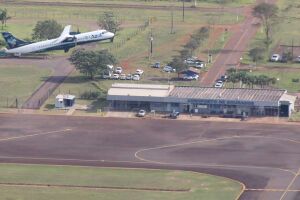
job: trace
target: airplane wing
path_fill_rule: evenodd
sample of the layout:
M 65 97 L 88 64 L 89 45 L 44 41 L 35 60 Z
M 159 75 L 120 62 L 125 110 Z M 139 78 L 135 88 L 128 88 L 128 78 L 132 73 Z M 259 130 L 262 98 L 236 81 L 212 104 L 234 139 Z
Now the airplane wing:
M 57 43 L 61 42 L 67 38 L 71 36 L 70 35 L 71 25 L 67 25 L 67 27 L 66 25 L 63 31 L 59 37 L 59 39 L 58 37 L 56 41 Z

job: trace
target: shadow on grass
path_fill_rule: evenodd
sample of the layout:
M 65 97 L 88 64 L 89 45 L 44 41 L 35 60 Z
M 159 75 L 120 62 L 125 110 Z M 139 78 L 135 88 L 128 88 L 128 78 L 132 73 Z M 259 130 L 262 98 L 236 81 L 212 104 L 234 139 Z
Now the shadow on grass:
M 90 104 L 90 108 L 86 111 L 89 113 L 94 113 L 98 111 L 99 109 L 103 110 L 103 108 L 107 106 L 107 102 L 105 97 L 101 97 L 103 98 L 100 98 L 94 101 Z
M 90 81 L 92 80 L 85 76 L 68 76 L 70 77 L 66 76 L 49 76 L 47 77 L 43 77 L 42 76 L 41 81 L 55 83 L 62 83 L 60 82 L 69 83 L 85 83 Z M 95 81 L 99 80 L 101 79 L 95 79 Z

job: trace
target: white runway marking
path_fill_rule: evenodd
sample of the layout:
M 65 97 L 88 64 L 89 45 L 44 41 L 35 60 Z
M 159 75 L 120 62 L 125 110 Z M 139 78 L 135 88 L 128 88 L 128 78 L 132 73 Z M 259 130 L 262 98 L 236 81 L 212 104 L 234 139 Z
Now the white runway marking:
M 252 136 L 234 136 L 217 138 L 211 139 L 207 139 L 194 141 L 176 144 L 166 145 L 150 148 L 141 149 L 136 152 L 134 156 L 139 160 L 150 163 L 157 164 L 166 165 L 187 166 L 197 166 L 208 167 L 229 168 L 234 168 L 265 169 L 273 169 L 282 171 L 287 172 L 294 176 L 298 173 L 291 170 L 287 169 L 278 168 L 265 166 L 239 165 L 229 165 L 213 163 L 209 164 L 205 163 L 185 164 L 176 163 L 168 162 L 163 162 L 147 159 L 139 155 L 141 153 L 147 151 L 162 149 L 168 148 L 177 147 L 193 144 L 206 143 L 224 140 L 233 139 L 254 138 L 263 138 L 272 139 L 290 142 L 298 144 L 300 144 L 300 141 L 286 138 L 281 138 L 265 136 L 259 136 L 256 135 Z
M 27 135 L 18 136 L 5 138 L 0 139 L 0 142 L 3 142 L 8 141 L 21 139 L 33 137 L 38 136 L 47 135 L 51 134 L 62 133 L 64 134 L 72 130 L 70 129 L 62 129 L 64 130 L 60 130 L 45 132 L 43 132 Z

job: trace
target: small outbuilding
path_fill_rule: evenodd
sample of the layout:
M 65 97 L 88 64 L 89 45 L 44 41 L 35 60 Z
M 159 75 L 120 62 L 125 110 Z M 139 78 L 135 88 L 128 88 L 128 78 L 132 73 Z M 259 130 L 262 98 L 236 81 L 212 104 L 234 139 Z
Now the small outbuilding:
M 58 94 L 56 97 L 55 104 L 55 108 L 68 108 L 72 107 L 75 103 L 75 97 L 74 95 L 66 94 Z

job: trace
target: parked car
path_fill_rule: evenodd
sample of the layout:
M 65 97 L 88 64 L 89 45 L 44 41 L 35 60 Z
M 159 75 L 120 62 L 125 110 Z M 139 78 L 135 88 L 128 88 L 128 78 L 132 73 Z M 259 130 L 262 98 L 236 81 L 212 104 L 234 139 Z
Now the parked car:
M 181 114 L 179 112 L 175 111 L 173 111 L 173 112 L 169 114 L 169 117 L 172 119 L 177 119 L 177 117 Z
M 141 109 L 141 110 L 138 111 L 137 116 L 140 117 L 145 117 L 146 113 L 146 111 Z
M 117 67 L 116 66 L 115 73 L 120 74 L 121 74 L 123 70 L 122 71 L 122 67 Z
M 176 69 L 170 66 L 166 65 L 163 69 L 164 72 L 176 72 Z
M 185 60 L 184 59 L 184 63 L 189 64 L 187 65 L 192 64 L 194 63 L 194 60 L 190 58 L 189 58 Z
M 112 73 L 104 73 L 103 75 L 102 73 L 102 78 L 105 79 L 110 79 L 112 75 L 110 74 Z
M 139 69 L 137 69 L 135 73 L 136 74 L 141 75 L 145 72 L 143 70 Z
M 132 76 L 132 80 L 139 81 L 140 80 L 140 76 L 136 74 Z
M 221 81 L 223 82 L 227 81 L 228 77 L 226 74 L 224 76 L 223 74 L 220 78 Z
M 126 80 L 132 80 L 133 76 L 131 74 L 127 74 L 126 76 Z
M 126 74 L 121 74 L 120 76 L 120 80 L 126 80 Z
M 152 67 L 155 68 L 160 68 L 160 62 L 157 62 L 153 64 Z
M 192 75 L 185 74 L 183 77 L 184 80 L 198 80 L 199 76 L 200 75 L 194 74 L 190 74 Z
M 215 83 L 214 87 L 217 88 L 222 88 L 223 86 L 223 82 L 219 81 Z
M 272 62 L 276 62 L 280 61 L 280 55 L 278 54 L 273 54 L 270 59 Z
M 300 61 L 300 56 L 299 56 L 294 60 L 299 63 Z
M 200 68 L 200 69 L 204 67 L 205 67 L 205 63 L 203 62 L 196 62 L 194 66 L 192 66 L 196 68 Z
M 113 79 L 115 79 L 115 80 L 120 78 L 120 75 L 118 74 L 114 74 L 110 77 Z

